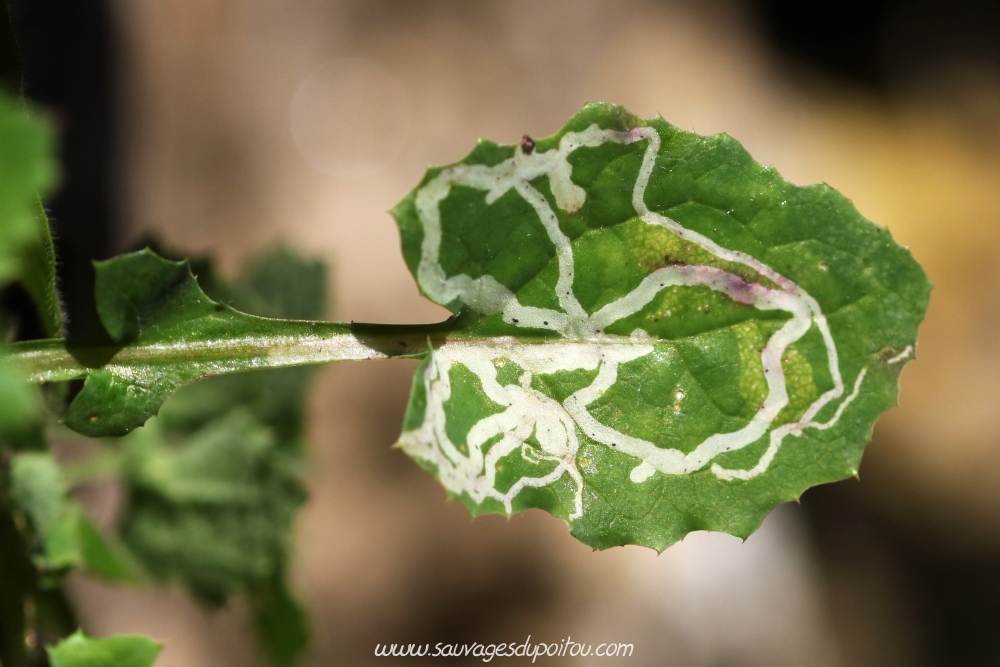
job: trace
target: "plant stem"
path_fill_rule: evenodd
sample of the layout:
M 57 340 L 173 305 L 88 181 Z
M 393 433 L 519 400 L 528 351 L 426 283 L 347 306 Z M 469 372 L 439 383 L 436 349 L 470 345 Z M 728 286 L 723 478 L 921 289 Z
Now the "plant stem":
M 0 352 L 17 363 L 34 383 L 64 381 L 85 378 L 92 369 L 104 367 L 116 368 L 121 372 L 167 366 L 173 364 L 197 364 L 205 370 L 206 375 L 351 360 L 404 358 L 423 358 L 430 347 L 438 347 L 456 331 L 454 320 L 424 325 L 397 325 L 290 321 L 271 320 L 266 333 L 228 337 L 184 338 L 167 343 L 139 341 L 123 345 L 109 342 L 79 342 L 56 339 L 39 340 L 0 346 Z

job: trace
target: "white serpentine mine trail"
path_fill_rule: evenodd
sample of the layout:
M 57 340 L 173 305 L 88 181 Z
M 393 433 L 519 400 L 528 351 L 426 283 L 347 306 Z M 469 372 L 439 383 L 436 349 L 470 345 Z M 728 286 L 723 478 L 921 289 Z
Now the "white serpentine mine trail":
M 800 435 L 805 428 L 827 429 L 834 425 L 857 394 L 866 371 L 862 368 L 850 393 L 827 423 L 812 421 L 823 407 L 845 394 L 837 350 L 819 303 L 792 281 L 750 255 L 730 249 L 648 208 L 643 198 L 662 142 L 655 128 L 643 127 L 626 132 L 604 130 L 595 124 L 581 132 L 564 134 L 557 150 L 526 153 L 519 147 L 513 157 L 494 166 L 457 164 L 444 170 L 417 192 L 416 208 L 424 233 L 418 279 L 423 291 L 440 304 L 459 300 L 481 314 L 497 314 L 518 327 L 555 330 L 563 337 L 550 343 L 520 345 L 512 338 L 487 346 L 448 342 L 433 352 L 425 371 L 426 411 L 422 426 L 402 434 L 398 445 L 411 455 L 436 465 L 441 483 L 455 494 L 467 493 L 478 504 L 491 497 L 512 513 L 512 500 L 526 487 L 548 486 L 567 474 L 576 486 L 571 520 L 583 517 L 582 478 L 577 466 L 578 428 L 592 440 L 640 460 L 629 476 L 634 483 L 642 483 L 658 471 L 667 475 L 687 474 L 702 469 L 721 453 L 739 450 L 769 434 L 769 446 L 756 465 L 748 470 L 732 470 L 713 464 L 710 470 L 722 480 L 750 479 L 767 470 L 787 434 Z M 627 337 L 603 334 L 607 326 L 644 308 L 660 290 L 673 286 L 704 286 L 762 310 L 784 310 L 793 316 L 770 338 L 760 356 L 768 392 L 756 415 L 740 430 L 710 436 L 688 454 L 621 433 L 597 421 L 586 408 L 617 382 L 618 365 L 653 353 L 654 341 L 640 328 Z M 644 222 L 665 228 L 723 260 L 746 265 L 778 287 L 774 289 L 709 266 L 668 266 L 653 271 L 632 292 L 588 315 L 573 293 L 574 261 L 571 241 L 560 229 L 555 211 L 530 181 L 546 175 L 557 206 L 570 213 L 580 210 L 587 193 L 572 181 L 568 156 L 577 149 L 612 142 L 627 144 L 648 141 L 632 196 L 633 209 Z M 559 271 L 556 292 L 561 310 L 527 306 L 491 276 L 446 275 L 439 258 L 442 235 L 440 205 L 455 184 L 485 191 L 488 205 L 513 188 L 535 210 L 555 248 Z M 834 387 L 813 402 L 798 421 L 770 429 L 774 420 L 789 401 L 781 359 L 786 349 L 815 325 L 824 339 Z M 450 369 L 458 363 L 477 376 L 487 397 L 507 409 L 476 422 L 467 435 L 465 454 L 452 442 L 446 430 L 446 403 L 451 397 Z M 560 402 L 532 388 L 532 375 L 597 369 L 595 381 Z M 522 477 L 503 493 L 495 487 L 499 460 L 519 449 L 526 461 L 555 467 L 540 477 Z M 496 369 L 509 361 L 524 369 L 518 384 L 499 385 Z M 533 434 L 542 451 L 525 443 Z

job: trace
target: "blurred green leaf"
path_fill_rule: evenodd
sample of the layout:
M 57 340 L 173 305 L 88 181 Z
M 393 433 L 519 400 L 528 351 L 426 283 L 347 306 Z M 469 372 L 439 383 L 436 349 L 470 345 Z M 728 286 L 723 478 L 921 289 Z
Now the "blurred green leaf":
M 27 646 L 28 635 L 42 640 L 63 635 L 75 622 L 61 590 L 49 586 L 57 582 L 61 572 L 78 561 L 75 536 L 76 506 L 66 498 L 58 468 L 49 455 L 40 453 L 48 448 L 44 433 L 45 407 L 39 387 L 28 384 L 29 376 L 19 364 L 0 350 L 0 502 L 0 652 L 0 665 L 18 667 L 36 663 L 41 648 Z M 45 120 L 29 110 L 22 99 L 19 54 L 5 3 L 0 9 L 0 289 L 7 290 L 11 281 L 20 281 L 33 300 L 42 328 L 50 337 L 62 334 L 63 316 L 56 286 L 54 249 L 41 198 L 54 183 L 57 172 L 52 131 Z M 0 337 L 8 340 L 27 336 L 20 319 L 34 314 L 0 312 Z M 16 451 L 37 450 L 9 457 L 6 447 Z
M 47 649 L 52 667 L 151 667 L 162 649 L 162 644 L 142 635 L 116 635 L 105 638 L 89 638 L 82 631 L 78 631 L 58 644 Z
M 80 567 L 94 576 L 117 583 L 136 583 L 141 577 L 123 550 L 105 537 L 68 494 L 61 470 L 50 453 L 20 453 L 12 459 L 10 469 L 10 494 L 14 503 L 29 519 L 35 544 L 31 545 L 35 563 L 41 573 L 56 573 L 72 567 Z
M 0 12 L 0 289 L 13 280 L 21 280 L 29 293 L 35 300 L 40 318 L 47 333 L 52 336 L 60 335 L 62 326 L 62 314 L 55 282 L 55 258 L 49 228 L 40 197 L 54 182 L 57 171 L 51 130 L 47 123 L 31 114 L 20 96 L 20 64 L 6 5 Z M 0 353 L 0 444 L 14 448 L 44 450 L 47 446 L 43 433 L 45 406 L 38 388 L 28 384 L 28 376 L 4 352 Z M 0 313 L 0 336 L 14 335 L 15 331 L 6 331 L 5 313 Z
M 227 304 L 239 311 L 262 317 L 297 320 L 318 320 L 324 317 L 327 309 L 326 266 L 321 260 L 307 259 L 282 245 L 273 250 L 249 261 L 235 281 L 225 280 L 218 275 L 210 259 L 200 258 L 191 260 L 192 270 L 200 286 L 211 299 Z M 175 253 L 166 253 L 157 247 L 158 253 L 165 257 L 172 257 Z
M 52 134 L 47 124 L 30 114 L 24 103 L 0 91 L 0 153 L 0 255 L 0 284 L 22 277 L 25 267 L 25 252 L 40 243 L 45 232 L 39 218 L 39 194 L 45 192 L 54 183 L 57 171 L 53 147 Z
M 725 135 L 705 137 L 673 127 L 659 117 L 646 122 L 615 106 L 592 103 L 554 136 L 507 147 L 482 141 L 463 162 L 430 170 L 418 187 L 395 208 L 406 261 L 425 296 L 456 313 L 456 331 L 491 345 L 455 340 L 435 347 L 418 372 L 399 445 L 476 514 L 541 508 L 569 521 L 573 534 L 596 549 L 634 543 L 661 550 L 697 529 L 748 536 L 776 504 L 795 499 L 808 487 L 855 475 L 876 418 L 896 403 L 900 370 L 913 356 L 918 326 L 927 307 L 930 285 L 917 262 L 885 230 L 862 217 L 847 199 L 827 185 L 797 187 L 753 160 L 738 142 Z
M 270 577 L 284 560 L 290 526 L 305 497 L 296 461 L 278 449 L 274 434 L 254 420 L 247 411 L 234 410 L 209 423 L 180 442 L 172 445 L 156 418 L 126 439 L 126 474 L 129 487 L 128 506 L 120 528 L 125 543 L 153 575 L 160 579 L 182 581 L 193 593 L 209 604 L 221 604 L 231 595 L 248 591 L 254 581 Z
M 130 557 L 121 546 L 103 534 L 92 521 L 80 512 L 77 523 L 77 540 L 83 567 L 90 574 L 110 582 L 128 584 L 139 583 L 142 579 Z
M 287 589 L 284 571 L 280 571 L 270 578 L 256 582 L 250 598 L 254 629 L 259 643 L 274 664 L 282 666 L 293 665 L 301 658 L 308 644 L 309 634 L 308 619 L 303 609 Z
M 57 570 L 75 566 L 81 561 L 77 544 L 77 522 L 79 511 L 74 502 L 68 498 L 58 465 L 49 453 L 22 453 L 14 457 L 10 465 L 11 496 L 16 506 L 21 509 L 30 520 L 37 543 L 34 548 L 36 565 L 43 570 Z
M 43 432 L 44 420 L 44 403 L 38 387 L 29 383 L 21 369 L 0 354 L 0 407 L 0 443 L 15 449 L 44 449 L 46 445 Z

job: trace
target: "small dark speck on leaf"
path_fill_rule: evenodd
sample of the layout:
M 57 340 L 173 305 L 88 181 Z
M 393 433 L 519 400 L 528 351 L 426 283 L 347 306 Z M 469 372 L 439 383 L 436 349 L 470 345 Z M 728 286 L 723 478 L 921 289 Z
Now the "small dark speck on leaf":
M 518 323 L 520 321 L 516 318 L 512 318 L 512 322 L 514 323 Z
M 535 142 L 529 135 L 525 134 L 522 139 L 521 146 L 523 153 L 530 154 L 534 151 L 535 147 Z
M 544 321 L 542 324 L 547 326 L 549 323 L 548 321 Z

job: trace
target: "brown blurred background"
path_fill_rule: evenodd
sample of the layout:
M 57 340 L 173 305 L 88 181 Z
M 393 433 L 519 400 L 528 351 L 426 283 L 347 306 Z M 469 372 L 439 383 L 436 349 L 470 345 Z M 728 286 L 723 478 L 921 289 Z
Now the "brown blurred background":
M 482 137 L 504 142 L 551 134 L 586 101 L 602 99 L 704 134 L 726 131 L 796 184 L 827 181 L 911 249 L 936 285 L 915 362 L 903 374 L 900 406 L 879 421 L 859 479 L 810 490 L 800 504 L 779 507 L 749 541 L 698 532 L 662 555 L 635 546 L 596 554 L 570 537 L 564 523 L 540 512 L 475 520 L 391 444 L 397 435 L 414 365 L 406 362 L 347 364 L 325 368 L 311 398 L 310 500 L 297 525 L 293 583 L 311 613 L 314 637 L 309 665 L 377 665 L 376 642 L 542 641 L 633 642 L 635 665 L 1000 665 L 1000 285 L 1000 10 L 986 0 L 833 1 L 461 0 L 7 0 L 21 41 L 27 95 L 54 110 L 63 134 L 64 179 L 51 203 L 73 331 L 89 328 L 90 260 L 121 252 L 149 233 L 190 254 L 212 253 L 232 272 L 249 256 L 280 241 L 331 262 L 335 319 L 386 322 L 433 322 L 446 314 L 419 296 L 399 254 L 397 232 L 387 211 L 419 181 L 426 166 L 458 160 Z M 258 665 L 240 603 L 209 614 L 178 591 L 132 592 L 77 578 L 71 587 L 89 633 L 145 632 L 167 642 L 160 667 Z

